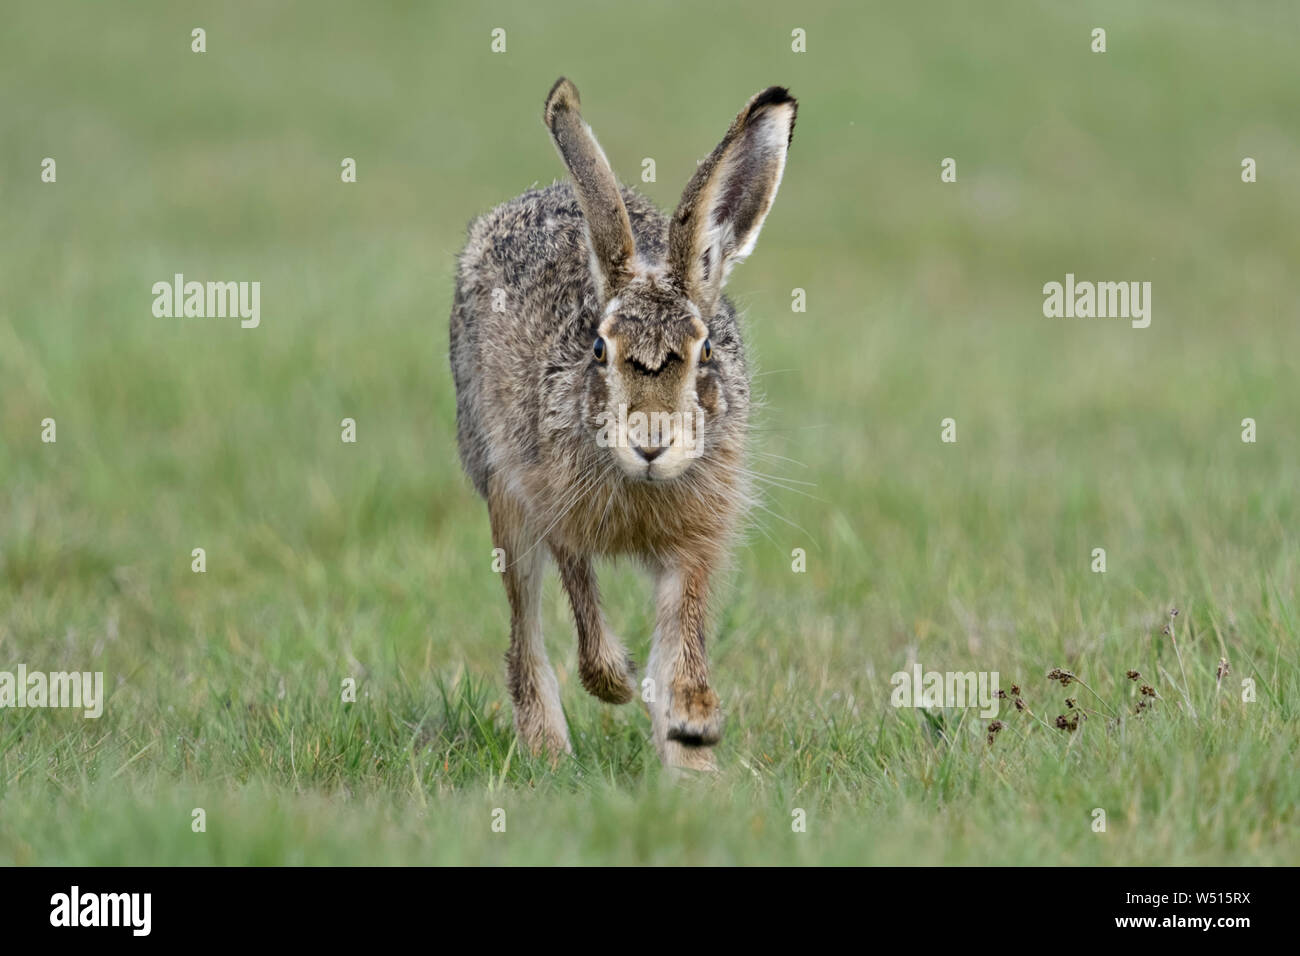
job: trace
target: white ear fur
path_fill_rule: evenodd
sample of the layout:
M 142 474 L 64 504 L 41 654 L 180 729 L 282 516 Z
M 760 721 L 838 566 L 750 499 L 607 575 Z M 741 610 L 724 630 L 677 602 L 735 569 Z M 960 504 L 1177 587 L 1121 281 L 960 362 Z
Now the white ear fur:
M 784 88 L 772 87 L 754 96 L 737 117 L 721 143 L 702 164 L 686 190 L 671 224 L 669 246 L 670 268 L 679 276 L 691 297 L 706 313 L 713 311 L 730 270 L 752 252 L 781 183 L 798 105 Z
M 709 210 L 705 232 L 707 244 L 721 250 L 723 266 L 722 283 L 735 264 L 743 261 L 753 252 L 764 222 L 774 202 L 782 180 L 787 157 L 790 132 L 794 116 L 793 106 L 772 111 L 757 124 L 754 149 L 762 155 L 772 168 L 767 182 L 750 184 L 747 188 L 762 190 L 759 209 L 743 236 L 736 236 L 736 222 L 730 219 L 718 223 L 715 219 L 716 205 Z M 724 160 L 724 168 L 719 171 L 719 177 L 724 183 L 730 180 L 738 181 L 744 175 L 737 158 Z

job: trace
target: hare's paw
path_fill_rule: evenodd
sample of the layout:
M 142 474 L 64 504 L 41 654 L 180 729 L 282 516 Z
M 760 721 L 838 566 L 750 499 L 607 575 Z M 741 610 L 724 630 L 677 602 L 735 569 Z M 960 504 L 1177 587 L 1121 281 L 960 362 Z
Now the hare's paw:
M 710 687 L 694 687 L 674 688 L 668 707 L 667 739 L 689 747 L 709 747 L 720 741 L 722 729 L 722 713 L 718 697 Z
M 663 748 L 663 763 L 673 771 L 693 771 L 701 773 L 714 773 L 718 770 L 712 747 L 691 746 L 674 740 L 667 740 Z
M 544 752 L 549 755 L 550 761 L 552 767 L 558 766 L 564 757 L 572 755 L 572 747 L 566 730 L 560 733 L 548 732 L 544 741 Z
M 566 724 L 561 713 L 552 713 L 541 707 L 515 703 L 515 729 L 523 749 L 534 756 L 549 755 L 552 765 L 558 764 L 561 758 L 573 752 Z
M 579 674 L 583 687 L 596 698 L 611 704 L 623 704 L 632 700 L 636 694 L 635 667 L 633 662 L 616 642 L 611 642 L 597 653 L 589 656 L 580 655 Z

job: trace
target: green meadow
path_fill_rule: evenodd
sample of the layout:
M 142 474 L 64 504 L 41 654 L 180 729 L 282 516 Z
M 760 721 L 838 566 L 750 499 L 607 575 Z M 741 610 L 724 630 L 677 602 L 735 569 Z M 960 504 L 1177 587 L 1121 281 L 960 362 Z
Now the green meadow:
M 1300 14 L 1290 3 L 696 3 L 48 3 L 10 4 L 0 43 L 0 670 L 103 672 L 107 699 L 97 720 L 70 709 L 0 708 L 0 864 L 1295 864 L 1300 856 L 1299 374 L 1300 98 L 1295 56 Z M 644 708 L 603 706 L 580 688 L 571 611 L 553 572 L 545 585 L 545 627 L 576 749 L 557 769 L 516 749 L 504 676 L 509 611 L 493 562 L 486 511 L 459 467 L 447 341 L 454 261 L 471 217 L 564 171 L 539 116 L 555 77 L 570 76 L 616 173 L 667 209 L 752 92 L 786 84 L 801 102 L 785 180 L 753 257 L 731 274 L 762 402 L 753 439 L 765 492 L 718 597 L 709 654 L 727 719 L 717 776 L 674 780 L 658 766 Z M 999 732 L 976 709 L 891 707 L 892 675 L 916 665 L 935 672 L 998 672 L 1003 690 Z M 154 316 L 152 286 L 185 279 L 261 282 L 260 320 Z M 1150 320 L 1045 317 L 1044 284 L 1077 280 L 1151 282 Z M 653 626 L 650 584 L 633 566 L 600 567 L 608 619 L 642 662 Z M 1082 680 L 1066 688 L 1046 677 L 1056 667 Z M 1107 52 L 1091 52 L 1093 28 L 1106 28 Z M 344 157 L 356 159 L 356 183 L 340 181 Z

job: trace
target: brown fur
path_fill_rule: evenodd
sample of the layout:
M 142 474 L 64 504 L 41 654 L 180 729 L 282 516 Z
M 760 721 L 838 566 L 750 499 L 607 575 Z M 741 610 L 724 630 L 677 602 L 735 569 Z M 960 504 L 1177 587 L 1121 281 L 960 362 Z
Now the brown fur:
M 579 675 L 585 689 L 611 704 L 629 701 L 637 690 L 633 665 L 601 614 L 593 558 L 630 555 L 645 565 L 658 579 L 656 625 L 649 666 L 655 744 L 670 765 L 708 769 L 721 731 L 721 706 L 709 683 L 705 638 L 709 579 L 724 564 L 729 543 L 751 499 L 744 461 L 751 388 L 735 310 L 720 291 L 727 269 L 749 252 L 778 188 L 796 106 L 784 89 L 772 88 L 752 98 L 692 181 L 671 223 L 635 191 L 621 188 L 580 113 L 577 88 L 562 78 L 548 96 L 542 117 L 574 182 L 528 192 L 474 221 L 459 264 L 450 335 L 461 459 L 475 486 L 487 500 L 495 545 L 506 553 L 504 581 L 512 612 L 507 669 L 517 731 L 528 749 L 557 756 L 571 749 L 555 681 L 541 641 L 538 593 L 543 556 L 552 554 L 573 607 L 579 642 Z M 602 423 L 619 410 L 676 414 L 699 423 L 695 458 L 682 428 L 667 429 L 656 445 L 641 434 L 602 448 Z M 599 336 L 608 350 L 603 363 L 592 352 Z M 713 354 L 702 358 L 706 338 Z

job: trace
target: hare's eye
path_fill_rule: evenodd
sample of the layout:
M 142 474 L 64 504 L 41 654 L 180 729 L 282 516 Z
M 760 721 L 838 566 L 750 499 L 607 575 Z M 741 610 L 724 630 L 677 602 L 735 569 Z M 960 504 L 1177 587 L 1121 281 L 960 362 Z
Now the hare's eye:
M 702 363 L 706 363 L 711 359 L 712 351 L 711 342 L 707 337 L 702 345 L 700 353 L 700 360 Z
M 598 337 L 595 341 L 593 348 L 593 354 L 598 363 L 605 363 L 607 355 L 605 341 L 602 337 Z

